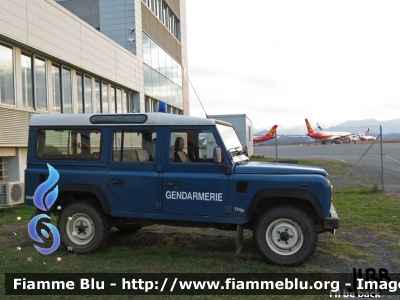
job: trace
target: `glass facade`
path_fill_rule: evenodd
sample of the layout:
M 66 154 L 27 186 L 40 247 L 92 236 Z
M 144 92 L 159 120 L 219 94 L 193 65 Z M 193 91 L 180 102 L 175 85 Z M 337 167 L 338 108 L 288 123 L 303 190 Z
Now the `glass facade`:
M 183 109 L 182 86 L 182 67 L 167 53 L 153 41 L 150 37 L 143 33 L 143 46 L 144 68 L 144 84 L 145 94 L 159 101 L 165 102 L 169 105 L 182 110 Z

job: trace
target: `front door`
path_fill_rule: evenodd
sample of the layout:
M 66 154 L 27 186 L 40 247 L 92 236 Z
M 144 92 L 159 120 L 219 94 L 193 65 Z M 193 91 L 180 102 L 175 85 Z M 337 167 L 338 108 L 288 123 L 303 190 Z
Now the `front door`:
M 157 148 L 157 128 L 138 126 L 137 127 L 121 128 L 113 130 L 110 134 L 113 142 L 109 160 L 109 169 L 107 175 L 107 184 L 121 201 L 122 201 L 129 211 L 136 212 L 143 212 L 152 213 L 160 211 L 159 203 L 159 183 L 160 173 L 157 172 L 157 164 L 160 154 Z
M 209 130 L 194 127 L 188 128 L 177 127 L 166 130 L 166 138 L 169 142 L 164 152 L 164 173 L 162 182 L 163 192 L 162 198 L 163 204 L 163 212 L 167 214 L 193 215 L 202 216 L 213 216 L 218 217 L 227 216 L 229 201 L 228 187 L 229 181 L 229 176 L 226 172 L 226 166 L 213 164 L 213 155 L 214 147 L 222 145 L 211 126 Z

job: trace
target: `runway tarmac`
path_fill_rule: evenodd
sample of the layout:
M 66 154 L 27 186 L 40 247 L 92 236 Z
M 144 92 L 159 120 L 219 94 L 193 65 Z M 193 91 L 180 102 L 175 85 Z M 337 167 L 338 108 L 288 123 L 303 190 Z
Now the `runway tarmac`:
M 296 160 L 301 159 L 317 160 L 338 161 L 345 163 L 354 164 L 364 155 L 357 167 L 365 168 L 368 172 L 372 172 L 374 176 L 381 176 L 381 147 L 378 140 L 366 153 L 371 144 L 352 143 L 350 144 L 330 144 L 324 145 L 312 143 L 291 145 L 278 145 L 278 159 L 292 159 Z M 385 189 L 395 189 L 400 198 L 400 143 L 382 143 L 382 156 L 384 180 L 384 185 Z M 275 144 L 271 143 L 268 145 L 259 145 L 253 147 L 253 155 L 263 155 L 269 158 L 276 158 Z

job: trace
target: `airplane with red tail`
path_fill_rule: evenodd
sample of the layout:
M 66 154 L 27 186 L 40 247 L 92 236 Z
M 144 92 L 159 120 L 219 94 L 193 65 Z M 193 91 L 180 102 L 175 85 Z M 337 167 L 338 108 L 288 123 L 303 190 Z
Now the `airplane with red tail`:
M 267 135 L 262 136 L 258 136 L 253 138 L 253 143 L 258 143 L 267 141 L 275 138 L 276 136 L 276 130 L 278 126 L 279 125 L 275 125 L 265 134 Z
M 321 141 L 321 143 L 332 142 L 334 142 L 339 139 L 348 137 L 350 141 L 354 139 L 352 139 L 353 134 L 349 132 L 333 132 L 323 131 L 321 127 L 318 124 L 318 126 L 321 130 L 322 131 L 315 132 L 307 119 L 305 119 L 306 124 L 308 132 L 307 135 L 308 136 L 315 139 L 316 140 Z

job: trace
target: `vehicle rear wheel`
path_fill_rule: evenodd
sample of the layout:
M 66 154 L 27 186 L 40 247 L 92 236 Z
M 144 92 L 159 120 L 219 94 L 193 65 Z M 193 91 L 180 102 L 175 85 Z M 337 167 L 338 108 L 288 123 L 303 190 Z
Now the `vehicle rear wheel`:
M 299 208 L 291 206 L 274 206 L 267 210 L 259 216 L 253 229 L 253 239 L 257 246 L 258 250 L 268 263 L 285 266 L 295 266 L 300 265 L 307 261 L 312 255 L 316 247 L 318 236 L 314 222 L 310 216 L 303 210 Z
M 100 207 L 89 201 L 80 201 L 76 202 L 73 202 L 68 205 L 61 211 L 57 226 L 60 234 L 62 244 L 70 250 L 72 246 L 72 251 L 83 254 L 94 252 L 106 245 L 109 236 L 110 230 L 108 219 L 103 212 Z
M 116 226 L 120 231 L 128 233 L 129 232 L 135 232 L 142 228 L 141 227 L 139 224 L 130 224 L 126 225 L 120 225 Z

